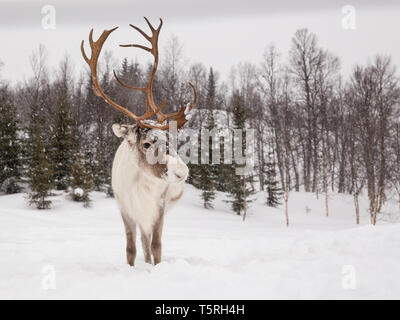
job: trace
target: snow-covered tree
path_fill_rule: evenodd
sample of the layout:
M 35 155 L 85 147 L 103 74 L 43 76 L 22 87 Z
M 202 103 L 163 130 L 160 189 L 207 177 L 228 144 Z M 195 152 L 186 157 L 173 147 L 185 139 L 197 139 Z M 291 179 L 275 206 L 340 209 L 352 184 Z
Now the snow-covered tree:
M 19 183 L 21 178 L 21 145 L 20 140 L 18 137 L 18 121 L 16 112 L 16 108 L 11 98 L 11 95 L 7 87 L 2 87 L 0 90 L 0 188 L 7 194 L 16 193 L 21 190 Z
M 91 170 L 85 161 L 84 157 L 79 153 L 75 157 L 74 163 L 72 164 L 71 171 L 70 194 L 71 197 L 74 201 L 83 202 L 85 207 L 89 207 L 91 201 L 89 193 L 93 188 L 93 179 Z
M 74 123 L 69 114 L 67 102 L 64 98 L 61 98 L 57 116 L 56 125 L 54 129 L 52 137 L 51 156 L 51 160 L 53 167 L 53 178 L 57 190 L 65 190 L 70 183 L 71 169 L 73 157 L 77 142 L 76 141 L 75 132 L 73 127 Z
M 231 177 L 229 181 L 228 190 L 230 199 L 225 201 L 231 204 L 232 210 L 239 215 L 243 214 L 244 218 L 247 212 L 248 204 L 252 202 L 251 196 L 256 192 L 251 185 L 253 181 L 253 177 L 251 174 L 245 173 L 242 175 L 237 174 L 236 169 L 242 169 L 244 165 L 235 163 L 231 165 L 230 175 Z M 233 124 L 235 129 L 245 129 L 246 115 L 244 107 L 243 108 L 242 98 L 239 92 L 235 92 L 233 96 Z M 242 150 L 246 150 L 245 140 L 243 137 L 242 142 Z
M 280 204 L 280 200 L 282 196 L 282 191 L 279 185 L 277 178 L 276 169 L 275 171 L 276 164 L 272 154 L 271 152 L 269 155 L 269 161 L 265 163 L 266 168 L 264 173 L 265 179 L 264 184 L 266 187 L 267 194 L 266 205 L 273 207 L 275 207 L 279 205 Z
M 212 152 L 214 152 L 212 144 L 213 142 L 211 138 L 209 138 L 208 145 L 209 145 L 208 150 L 203 150 L 207 144 L 206 140 L 200 142 L 205 144 L 204 148 L 202 145 L 202 152 L 205 152 L 208 163 L 201 163 L 198 171 L 199 179 L 199 189 L 202 190 L 201 196 L 203 203 L 204 208 L 210 209 L 213 208 L 213 201 L 215 198 L 215 192 L 218 176 L 218 165 L 212 163 Z M 207 115 L 206 130 L 211 130 L 215 128 L 214 110 L 216 105 L 216 81 L 214 75 L 213 69 L 210 68 L 208 79 L 206 102 L 207 111 Z
M 30 190 L 28 195 L 29 203 L 35 205 L 39 209 L 48 209 L 51 205 L 51 201 L 47 198 L 51 195 L 53 172 L 49 160 L 49 153 L 46 147 L 46 132 L 43 127 L 44 119 L 42 115 L 42 112 L 36 104 L 32 105 L 30 120 L 30 124 L 28 130 L 28 137 L 26 142 L 28 159 L 28 166 L 27 170 L 28 180 Z

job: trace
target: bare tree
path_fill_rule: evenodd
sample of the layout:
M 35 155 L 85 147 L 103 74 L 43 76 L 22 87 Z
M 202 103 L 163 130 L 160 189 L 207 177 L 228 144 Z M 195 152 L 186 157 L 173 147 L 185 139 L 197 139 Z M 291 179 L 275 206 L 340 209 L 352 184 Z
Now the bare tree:
M 184 57 L 183 54 L 183 46 L 176 35 L 171 35 L 167 42 L 165 49 L 164 56 L 166 57 L 161 63 L 161 70 L 162 85 L 165 96 L 170 97 L 167 105 L 166 109 L 170 109 L 174 111 L 178 110 L 184 94 L 181 90 L 182 79 L 181 79 L 184 73 L 183 68 Z
M 286 226 L 289 227 L 289 217 L 288 206 L 290 187 L 290 167 L 289 160 L 291 152 L 290 141 L 290 137 L 289 133 L 291 114 L 290 107 L 291 109 L 290 92 L 290 78 L 288 72 L 284 77 L 283 87 L 282 94 L 282 113 L 281 119 L 283 128 L 284 144 L 284 172 L 285 182 L 284 186 L 285 212 Z
M 306 192 L 312 191 L 316 191 L 316 182 L 318 162 L 318 153 L 315 146 L 317 137 L 316 133 L 317 129 L 317 118 L 315 104 L 315 93 L 313 89 L 313 76 L 316 71 L 320 57 L 320 51 L 317 46 L 317 40 L 315 34 L 311 33 L 306 29 L 297 30 L 292 40 L 292 47 L 290 51 L 290 62 L 291 70 L 295 79 L 295 84 L 298 90 L 298 104 L 304 111 L 304 120 L 305 132 L 303 148 L 303 156 L 304 184 Z M 311 181 L 312 165 L 314 170 L 313 184 L 311 187 Z
M 399 90 L 398 81 L 395 75 L 395 70 L 389 57 L 377 56 L 372 63 L 370 63 L 365 67 L 358 66 L 354 69 L 348 94 L 348 99 L 350 104 L 354 111 L 355 124 L 357 127 L 358 143 L 362 145 L 363 163 L 366 169 L 367 183 L 371 224 L 375 225 L 377 220 L 377 216 L 381 209 L 386 197 L 385 192 L 385 188 L 387 184 L 388 172 L 387 162 L 389 149 L 387 141 L 389 136 L 390 128 L 390 122 L 394 108 L 399 103 Z
M 318 115 L 320 119 L 320 132 L 322 144 L 322 154 L 323 176 L 323 187 L 325 195 L 325 206 L 326 216 L 329 216 L 329 208 L 328 203 L 329 199 L 328 190 L 328 163 L 330 139 L 329 131 L 330 129 L 329 122 L 330 124 L 328 111 L 335 100 L 334 95 L 334 86 L 337 81 L 337 76 L 339 69 L 339 59 L 324 51 L 320 51 L 314 82 L 316 87 L 316 96 L 318 112 Z M 313 148 L 318 148 L 315 144 Z
M 278 97 L 281 84 L 280 65 L 280 55 L 274 45 L 269 45 L 265 51 L 263 57 L 260 67 L 260 72 L 259 85 L 263 94 L 269 113 L 267 120 L 268 125 L 273 128 L 274 142 L 274 147 L 276 154 L 277 162 L 280 175 L 282 190 L 286 190 L 285 179 L 283 153 L 282 149 L 283 143 L 281 122 L 279 118 L 279 112 Z

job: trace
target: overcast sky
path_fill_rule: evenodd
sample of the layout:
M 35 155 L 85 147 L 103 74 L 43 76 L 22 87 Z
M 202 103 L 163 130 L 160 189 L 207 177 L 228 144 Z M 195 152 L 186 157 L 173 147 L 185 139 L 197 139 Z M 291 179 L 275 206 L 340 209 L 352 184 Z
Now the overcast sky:
M 45 45 L 49 53 L 49 66 L 56 67 L 57 63 L 65 54 L 69 54 L 75 66 L 75 70 L 80 70 L 84 64 L 79 51 L 79 46 L 82 39 L 87 40 L 90 29 L 94 27 L 96 39 L 103 30 L 116 26 L 121 26 L 109 39 L 105 46 L 118 58 L 125 56 L 146 61 L 147 57 L 138 53 L 137 49 L 124 49 L 116 46 L 121 43 L 142 42 L 141 36 L 127 25 L 131 23 L 145 28 L 144 15 L 157 25 L 159 16 L 163 18 L 164 24 L 160 39 L 160 50 L 171 35 L 175 34 L 184 46 L 184 55 L 192 62 L 202 62 L 207 66 L 213 66 L 225 78 L 231 67 L 239 62 L 247 61 L 258 63 L 266 46 L 270 43 L 275 43 L 285 57 L 290 46 L 291 39 L 296 29 L 306 27 L 317 34 L 320 44 L 341 58 L 343 74 L 347 75 L 355 63 L 365 63 L 368 58 L 378 53 L 391 54 L 396 65 L 400 66 L 400 0 L 379 1 L 375 0 L 352 1 L 320 0 L 297 1 L 279 0 L 204 0 L 200 1 L 168 0 L 132 0 L 128 1 L 118 0 L 107 1 L 101 0 L 80 1 L 76 0 L 0 0 L 0 36 L 1 42 L 0 59 L 4 64 L 0 77 L 20 81 L 30 77 L 29 54 L 41 43 Z M 53 5 L 56 11 L 56 30 L 46 30 L 42 29 L 42 8 L 46 5 Z M 342 27 L 343 14 L 342 9 L 344 5 L 351 5 L 355 8 L 356 30 L 347 30 Z

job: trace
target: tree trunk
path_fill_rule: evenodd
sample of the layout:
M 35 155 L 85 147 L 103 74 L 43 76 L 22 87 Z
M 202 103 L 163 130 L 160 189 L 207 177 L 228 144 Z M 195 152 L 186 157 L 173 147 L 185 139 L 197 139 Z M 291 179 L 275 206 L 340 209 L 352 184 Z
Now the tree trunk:
M 286 225 L 288 228 L 289 224 L 288 207 L 288 201 L 289 193 L 287 187 L 285 190 L 285 211 Z
M 398 195 L 399 201 L 398 199 L 399 208 L 400 210 L 400 193 L 399 191 Z
M 357 190 L 354 194 L 354 200 L 356 216 L 356 224 L 359 224 L 360 223 L 359 208 L 358 192 Z
M 264 151 L 264 147 L 263 142 L 260 134 L 258 144 L 258 149 L 259 167 L 259 179 L 260 191 L 264 191 Z
M 280 177 L 282 189 L 286 188 L 285 187 L 285 179 L 284 174 L 285 168 L 284 170 L 284 165 L 282 162 L 282 153 L 281 149 L 279 136 L 278 132 L 278 128 L 276 128 L 272 131 L 274 131 L 275 151 L 276 151 L 278 168 L 279 170 Z M 280 127 L 278 123 L 278 120 L 276 120 L 276 126 L 278 126 Z
M 245 174 L 243 179 L 244 187 L 244 191 L 243 189 L 244 194 L 244 198 L 243 213 L 243 221 L 245 221 L 247 212 L 247 201 L 246 196 L 247 198 L 246 191 L 246 176 Z
M 286 224 L 287 228 L 289 225 L 288 204 L 289 192 L 290 188 L 290 184 L 289 179 L 290 181 L 289 154 L 289 141 L 287 125 L 285 123 L 285 181 L 285 214 Z
M 296 161 L 295 160 L 292 148 L 290 148 L 290 150 L 292 161 L 293 169 L 295 176 L 295 188 L 296 192 L 299 192 L 300 186 L 300 181 L 299 174 Z
M 326 137 L 323 137 L 323 142 L 322 140 L 323 146 L 323 180 L 325 196 L 325 204 L 326 214 L 327 218 L 329 216 L 328 199 L 328 182 L 327 162 Z
M 341 159 L 340 158 L 339 172 L 339 179 L 338 192 L 340 193 L 344 193 L 345 191 L 345 173 L 346 161 L 345 148 L 342 142 Z

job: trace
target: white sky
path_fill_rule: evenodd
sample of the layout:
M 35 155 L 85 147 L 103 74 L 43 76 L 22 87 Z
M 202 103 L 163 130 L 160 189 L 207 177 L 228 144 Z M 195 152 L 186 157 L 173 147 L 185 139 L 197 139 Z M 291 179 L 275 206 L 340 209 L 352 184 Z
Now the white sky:
M 139 34 L 127 25 L 131 23 L 147 29 L 142 16 L 148 16 L 155 26 L 158 22 L 158 17 L 163 17 L 164 24 L 160 39 L 160 51 L 170 35 L 175 33 L 184 46 L 184 55 L 192 62 L 203 62 L 207 67 L 211 66 L 221 73 L 223 79 L 227 76 L 231 67 L 239 62 L 247 61 L 258 63 L 266 46 L 273 41 L 284 55 L 286 55 L 294 32 L 299 28 L 306 27 L 317 34 L 320 44 L 341 58 L 343 74 L 347 75 L 355 63 L 365 63 L 369 57 L 379 53 L 392 55 L 394 63 L 400 66 L 400 42 L 398 34 L 400 29 L 400 1 L 391 1 L 357 0 L 346 2 L 333 0 L 327 1 L 308 0 L 300 1 L 212 0 L 193 1 L 175 0 L 169 1 L 141 0 L 87 1 L 69 0 L 0 0 L 0 60 L 5 64 L 0 74 L 2 78 L 11 79 L 15 82 L 23 80 L 30 76 L 29 54 L 43 42 L 49 53 L 49 65 L 54 68 L 66 53 L 70 56 L 75 66 L 75 70 L 80 70 L 85 64 L 81 56 L 79 48 L 81 39 L 87 40 L 90 29 L 94 27 L 96 40 L 102 30 L 117 26 L 121 27 L 111 35 L 105 47 L 113 52 L 117 59 L 125 56 L 145 62 L 149 56 L 141 54 L 139 49 L 119 48 L 117 44 L 138 42 L 145 43 Z M 54 5 L 56 12 L 57 30 L 44 30 L 41 26 L 42 15 L 41 8 L 47 4 Z M 342 6 L 351 3 L 356 9 L 356 30 L 346 30 L 342 28 Z

